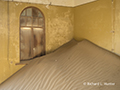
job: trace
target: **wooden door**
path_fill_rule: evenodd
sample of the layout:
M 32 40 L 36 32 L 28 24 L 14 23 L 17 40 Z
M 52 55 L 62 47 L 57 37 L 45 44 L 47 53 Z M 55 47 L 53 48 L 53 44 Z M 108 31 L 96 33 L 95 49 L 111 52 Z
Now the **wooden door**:
M 33 28 L 33 32 L 34 38 L 33 36 L 34 40 L 33 51 L 33 57 L 42 55 L 43 53 L 44 55 L 44 35 L 43 28 Z
M 25 60 L 28 59 L 33 58 L 32 53 L 32 49 L 33 45 L 32 44 L 33 40 L 32 39 L 32 35 L 31 28 L 21 28 L 21 40 L 20 45 L 21 43 L 20 47 L 21 45 L 21 51 L 20 49 L 21 55 L 21 60 Z
M 31 7 L 29 8 L 28 8 L 22 11 L 24 12 L 21 13 L 20 22 L 20 59 L 23 60 L 28 60 L 33 58 L 37 56 L 40 56 L 45 54 L 45 37 L 44 18 L 42 13 L 36 8 Z

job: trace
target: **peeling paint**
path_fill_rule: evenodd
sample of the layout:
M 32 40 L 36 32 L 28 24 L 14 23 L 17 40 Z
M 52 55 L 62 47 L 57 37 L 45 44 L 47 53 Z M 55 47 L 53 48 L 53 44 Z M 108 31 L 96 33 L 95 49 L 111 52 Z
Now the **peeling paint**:
M 15 3 L 16 6 L 20 5 L 18 4 L 20 3 Z

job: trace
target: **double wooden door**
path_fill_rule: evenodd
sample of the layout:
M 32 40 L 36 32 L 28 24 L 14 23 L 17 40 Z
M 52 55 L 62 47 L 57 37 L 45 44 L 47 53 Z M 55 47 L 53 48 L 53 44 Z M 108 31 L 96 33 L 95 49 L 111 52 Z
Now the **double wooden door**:
M 27 60 L 33 58 L 37 56 L 40 56 L 45 54 L 45 39 L 44 24 L 44 19 L 41 14 L 41 16 L 39 16 L 40 12 L 38 9 L 34 8 L 30 8 L 32 7 L 25 9 L 22 13 L 20 19 L 20 59 L 23 60 Z M 37 14 L 39 15 L 34 15 L 34 13 Z

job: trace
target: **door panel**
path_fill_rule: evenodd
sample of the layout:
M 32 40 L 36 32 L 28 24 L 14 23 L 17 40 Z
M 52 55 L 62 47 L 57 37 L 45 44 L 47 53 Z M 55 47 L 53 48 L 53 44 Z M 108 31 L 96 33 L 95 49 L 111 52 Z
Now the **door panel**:
M 45 50 L 42 49 L 44 48 L 43 37 L 43 29 L 41 28 L 33 28 L 33 33 L 34 43 L 33 52 L 34 58 L 35 56 L 39 56 L 43 53 L 41 52 Z
M 32 37 L 31 28 L 28 28 L 24 27 L 22 28 L 21 29 L 21 46 L 20 44 L 21 48 L 21 60 L 29 59 L 32 58 Z

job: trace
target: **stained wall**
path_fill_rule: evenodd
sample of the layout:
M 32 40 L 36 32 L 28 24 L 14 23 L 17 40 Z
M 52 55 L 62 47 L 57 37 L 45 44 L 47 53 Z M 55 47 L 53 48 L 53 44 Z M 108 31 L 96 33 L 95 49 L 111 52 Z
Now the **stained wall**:
M 20 25 L 19 20 L 20 14 L 24 8 L 31 6 L 39 8 L 43 13 L 45 17 L 45 30 L 46 36 L 45 34 L 46 42 L 46 53 L 49 53 L 53 51 L 57 48 L 59 47 L 73 38 L 74 20 L 74 12 L 72 8 L 67 7 L 53 6 L 49 6 L 37 4 L 26 3 L 12 2 L 0 1 L 0 24 L 0 41 L 1 45 L 0 50 L 0 83 L 7 79 L 9 77 L 14 73 L 24 66 L 25 65 L 16 65 L 14 64 L 19 63 L 20 59 L 20 44 L 19 39 L 20 41 L 19 25 Z
M 113 44 L 114 44 L 113 37 L 113 18 L 112 1 L 110 0 L 97 0 L 99 1 L 89 3 L 84 5 L 78 6 L 74 8 L 75 10 L 75 21 L 74 25 L 75 27 L 74 34 L 74 38 L 79 41 L 83 39 L 87 39 L 100 46 L 108 50 L 112 51 L 114 49 Z

